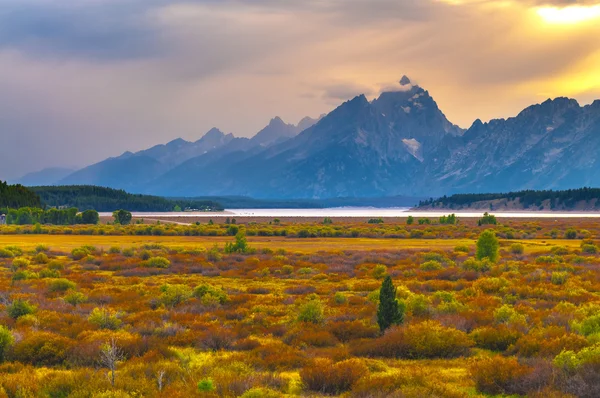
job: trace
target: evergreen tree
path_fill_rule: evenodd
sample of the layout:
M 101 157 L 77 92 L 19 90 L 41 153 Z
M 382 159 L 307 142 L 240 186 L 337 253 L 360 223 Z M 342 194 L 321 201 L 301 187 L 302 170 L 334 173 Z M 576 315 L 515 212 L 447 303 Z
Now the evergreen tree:
M 377 321 L 382 333 L 391 326 L 401 324 L 404 320 L 404 305 L 396 300 L 396 289 L 393 284 L 391 277 L 389 275 L 385 277 L 380 290 L 379 304 L 377 314 Z

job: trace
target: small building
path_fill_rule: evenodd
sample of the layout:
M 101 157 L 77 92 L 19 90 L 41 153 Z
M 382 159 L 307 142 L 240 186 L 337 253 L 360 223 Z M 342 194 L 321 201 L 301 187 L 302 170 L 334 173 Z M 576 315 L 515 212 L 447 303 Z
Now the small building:
M 0 225 L 2 225 L 6 224 L 6 215 L 2 214 L 0 214 Z

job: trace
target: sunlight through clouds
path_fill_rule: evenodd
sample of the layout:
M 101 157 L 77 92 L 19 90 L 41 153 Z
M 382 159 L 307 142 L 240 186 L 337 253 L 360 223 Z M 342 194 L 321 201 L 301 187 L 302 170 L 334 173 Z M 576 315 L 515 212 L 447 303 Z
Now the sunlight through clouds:
M 542 7 L 537 10 L 538 15 L 547 23 L 554 24 L 576 24 L 600 18 L 600 4 L 593 6 L 570 6 L 561 8 L 559 7 Z

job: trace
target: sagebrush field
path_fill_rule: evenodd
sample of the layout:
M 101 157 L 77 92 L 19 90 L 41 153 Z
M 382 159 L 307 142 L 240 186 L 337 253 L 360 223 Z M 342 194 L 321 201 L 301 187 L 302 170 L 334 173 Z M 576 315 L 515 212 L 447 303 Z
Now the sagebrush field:
M 600 257 L 598 247 L 600 224 L 593 220 L 505 220 L 497 225 L 477 226 L 477 220 L 460 220 L 458 225 L 406 224 L 405 219 L 371 224 L 364 221 L 328 220 L 327 225 L 279 220 L 269 223 L 252 223 L 197 225 L 150 225 L 74 227 L 0 227 L 0 397 L 187 397 L 191 396 L 256 397 L 307 396 L 392 397 L 471 397 L 501 395 L 549 397 L 599 397 L 600 391 Z M 380 288 L 387 275 L 392 279 L 402 318 L 382 332 L 379 325 Z M 477 241 L 489 229 L 498 239 L 497 257 Z

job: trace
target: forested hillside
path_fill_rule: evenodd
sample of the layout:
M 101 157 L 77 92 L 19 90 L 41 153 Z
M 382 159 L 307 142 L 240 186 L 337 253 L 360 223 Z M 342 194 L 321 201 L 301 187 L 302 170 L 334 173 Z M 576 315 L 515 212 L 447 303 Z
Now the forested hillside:
M 29 188 L 40 196 L 42 203 L 47 206 L 56 207 L 75 207 L 81 210 L 93 209 L 102 212 L 113 211 L 119 209 L 125 209 L 131 211 L 149 211 L 164 212 L 190 209 L 208 211 L 222 210 L 220 203 L 208 200 L 179 199 L 172 200 L 161 197 L 135 194 L 130 194 L 122 190 L 92 186 L 47 186 Z
M 8 185 L 6 182 L 0 181 L 0 209 L 5 208 L 34 207 L 40 207 L 41 205 L 40 197 L 30 190 L 21 185 Z
M 516 192 L 502 193 L 472 194 L 458 194 L 419 202 L 419 207 L 424 209 L 433 208 L 464 209 L 472 208 L 476 209 L 509 210 L 587 210 L 600 209 L 600 188 L 582 188 L 559 191 L 548 190 L 542 191 L 529 190 Z

